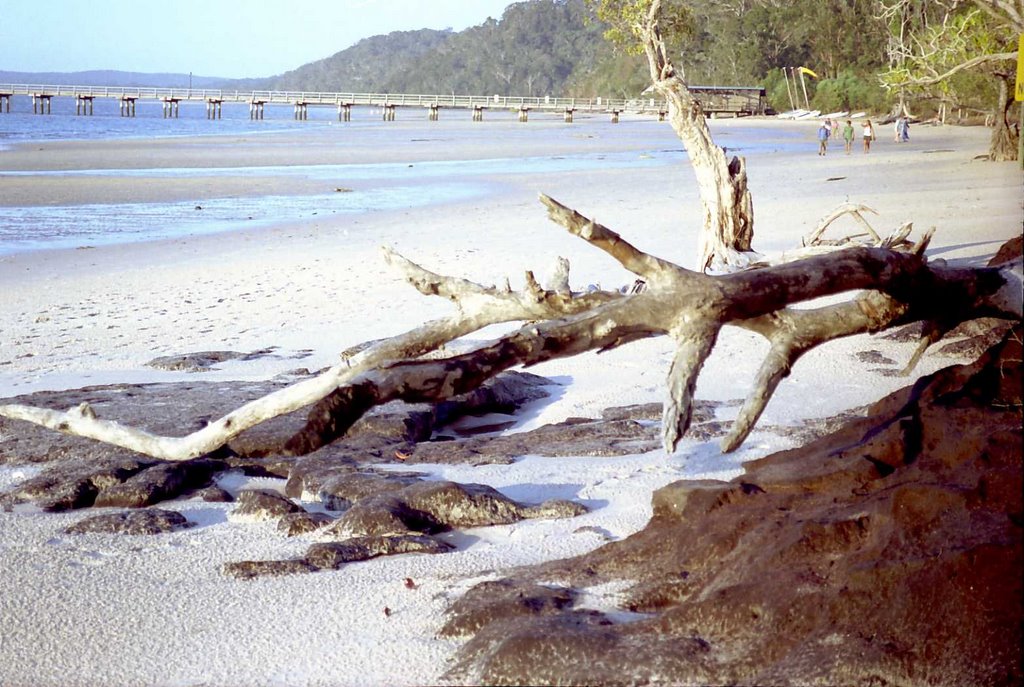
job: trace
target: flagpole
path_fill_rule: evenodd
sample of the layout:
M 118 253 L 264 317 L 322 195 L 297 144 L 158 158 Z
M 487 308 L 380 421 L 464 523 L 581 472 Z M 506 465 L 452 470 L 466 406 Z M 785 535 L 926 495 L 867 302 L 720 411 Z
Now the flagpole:
M 791 106 L 791 110 L 797 110 L 794 99 L 792 89 L 791 91 L 788 75 L 785 67 L 782 67 L 783 74 L 784 78 L 787 88 L 787 92 Z
M 806 87 L 805 83 L 804 74 L 802 69 L 799 70 L 801 87 L 802 88 L 805 101 L 805 105 L 806 109 L 810 109 L 809 101 L 807 95 Z

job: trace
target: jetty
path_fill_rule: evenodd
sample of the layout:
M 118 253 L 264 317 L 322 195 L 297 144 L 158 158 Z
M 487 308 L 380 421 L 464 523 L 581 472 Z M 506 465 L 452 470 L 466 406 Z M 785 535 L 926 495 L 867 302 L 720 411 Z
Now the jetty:
M 0 84 L 0 113 L 9 113 L 13 97 L 31 97 L 33 114 L 52 115 L 52 99 L 57 98 L 73 98 L 76 104 L 75 111 L 77 116 L 92 116 L 96 99 L 117 99 L 121 117 L 135 117 L 137 101 L 152 100 L 162 102 L 163 118 L 178 118 L 181 102 L 205 102 L 207 119 L 221 119 L 223 103 L 247 103 L 249 108 L 249 119 L 263 120 L 266 104 L 291 105 L 295 120 L 308 120 L 309 109 L 316 107 L 336 108 L 338 121 L 350 121 L 353 107 L 370 107 L 378 111 L 384 121 L 395 121 L 398 108 L 426 111 L 429 121 L 439 120 L 442 109 L 471 111 L 473 121 L 483 121 L 485 110 L 517 111 L 519 121 L 528 122 L 530 112 L 560 113 L 566 123 L 572 123 L 575 112 L 609 114 L 612 122 L 618 122 L 621 113 L 656 114 L 662 121 L 667 113 L 667 104 L 659 98 L 641 97 L 631 99 L 593 98 L 446 95 L 280 91 L 237 91 L 209 89 L 13 84 Z M 765 89 L 757 87 L 697 87 L 689 88 L 709 116 L 744 116 L 765 114 L 767 107 Z

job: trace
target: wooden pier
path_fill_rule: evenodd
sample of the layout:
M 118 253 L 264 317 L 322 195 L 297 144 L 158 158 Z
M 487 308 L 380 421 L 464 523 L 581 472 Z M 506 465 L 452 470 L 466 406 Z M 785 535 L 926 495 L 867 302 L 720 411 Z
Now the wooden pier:
M 135 117 L 137 101 L 152 100 L 162 102 L 163 118 L 178 118 L 180 102 L 205 102 L 208 119 L 221 119 L 223 103 L 246 103 L 249 107 L 250 119 L 263 120 L 266 104 L 292 105 L 295 120 L 307 120 L 310 107 L 336 107 L 338 121 L 351 121 L 352 107 L 370 107 L 380 111 L 383 121 L 395 121 L 397 109 L 425 110 L 430 121 L 439 121 L 442 109 L 471 111 L 473 121 L 483 121 L 484 110 L 516 111 L 520 122 L 528 122 L 530 112 L 561 114 L 565 123 L 573 123 L 574 113 L 605 114 L 617 123 L 621 113 L 656 114 L 662 121 L 667 113 L 666 102 L 658 98 L 643 97 L 631 99 L 491 96 L 273 91 L 235 91 L 203 89 L 13 84 L 0 84 L 0 112 L 10 112 L 10 100 L 17 95 L 31 97 L 34 114 L 51 114 L 51 100 L 56 97 L 75 98 L 77 115 L 92 115 L 94 99 L 115 99 L 119 101 L 121 117 Z M 765 89 L 756 87 L 691 87 L 691 92 L 709 116 L 743 116 L 764 114 L 767 108 Z

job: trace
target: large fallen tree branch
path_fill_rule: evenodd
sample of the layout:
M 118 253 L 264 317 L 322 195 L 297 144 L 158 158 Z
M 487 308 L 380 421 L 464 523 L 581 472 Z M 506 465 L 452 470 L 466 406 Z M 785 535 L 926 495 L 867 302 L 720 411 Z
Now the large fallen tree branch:
M 553 289 L 543 289 L 529 272 L 524 290 L 498 289 L 432 273 L 387 250 L 387 261 L 422 293 L 452 299 L 458 313 L 371 345 L 321 374 L 251 402 L 187 437 L 165 437 L 97 418 L 87 404 L 64 412 L 21 405 L 0 405 L 0 416 L 23 420 L 116 445 L 165 460 L 184 460 L 215 451 L 246 429 L 268 419 L 314 404 L 306 427 L 286 444 L 288 452 L 307 453 L 340 435 L 369 408 L 399 398 L 410 402 L 439 401 L 470 390 L 508 368 L 594 351 L 605 351 L 645 337 L 670 335 L 678 347 L 668 374 L 668 397 L 664 408 L 663 435 L 666 450 L 673 451 L 689 427 L 695 383 L 723 325 L 740 326 L 765 336 L 772 346 L 723 449 L 732 451 L 747 437 L 778 384 L 798 357 L 811 348 L 833 339 L 916 320 L 940 323 L 943 331 L 959 321 L 985 316 L 1020 318 L 1022 313 L 1020 264 L 1013 269 L 967 269 L 927 263 L 922 254 L 925 242 L 907 254 L 880 248 L 852 248 L 792 263 L 720 276 L 702 275 L 638 250 L 615 232 L 542 195 L 552 220 L 609 255 L 648 284 L 642 293 L 595 292 L 583 295 L 566 293 L 564 274 Z M 420 356 L 491 324 L 516 321 L 533 322 L 487 345 L 457 356 L 421 360 Z M 823 296 L 869 289 L 851 302 L 810 310 L 793 310 L 786 306 Z

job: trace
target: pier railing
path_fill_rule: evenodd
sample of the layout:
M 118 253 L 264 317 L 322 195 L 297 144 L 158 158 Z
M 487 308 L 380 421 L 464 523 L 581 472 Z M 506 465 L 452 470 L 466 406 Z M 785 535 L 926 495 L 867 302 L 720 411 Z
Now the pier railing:
M 90 86 L 41 84 L 0 84 L 0 93 L 15 95 L 60 97 L 129 98 L 148 100 L 182 100 L 236 102 L 262 102 L 280 104 L 303 103 L 329 105 L 347 104 L 354 105 L 436 106 L 458 108 L 488 107 L 518 109 L 525 106 L 534 109 L 563 110 L 567 108 L 603 111 L 620 110 L 657 111 L 666 107 L 663 100 L 651 98 L 630 99 L 542 97 L 457 95 L 287 91 L 136 87 Z
M 49 101 L 54 97 L 72 97 L 90 105 L 88 112 L 81 106 L 79 113 L 90 113 L 92 100 L 99 98 L 119 99 L 133 116 L 135 100 L 157 100 L 174 109 L 181 101 L 204 101 L 218 113 L 220 104 L 227 102 L 247 103 L 261 113 L 263 104 L 283 104 L 295 106 L 297 118 L 309 106 L 334 106 L 347 113 L 352 106 L 370 106 L 384 108 L 392 113 L 396 107 L 429 107 L 433 118 L 439 108 L 469 109 L 478 112 L 487 109 L 518 110 L 525 122 L 525 113 L 531 110 L 565 113 L 569 122 L 574 111 L 611 113 L 615 120 L 620 112 L 653 113 L 663 117 L 668 109 L 665 101 L 659 98 L 641 97 L 631 99 L 505 96 L 328 92 L 132 87 L 31 84 L 0 84 L 0 111 L 5 102 L 9 110 L 11 96 L 29 96 L 33 98 L 33 112 L 38 102 L 49 113 Z M 766 108 L 765 89 L 756 87 L 690 87 L 691 91 L 708 113 L 763 114 Z

